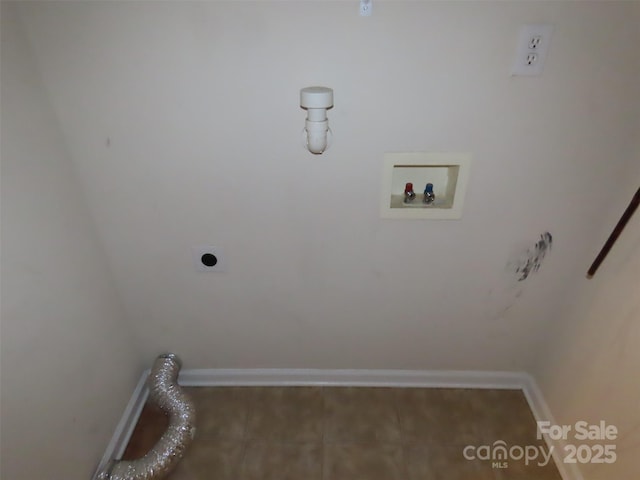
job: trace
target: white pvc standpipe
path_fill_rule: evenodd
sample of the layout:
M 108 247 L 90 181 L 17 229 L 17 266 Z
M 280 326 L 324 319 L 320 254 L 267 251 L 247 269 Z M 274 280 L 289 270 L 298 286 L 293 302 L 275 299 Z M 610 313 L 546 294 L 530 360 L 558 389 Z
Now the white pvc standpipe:
M 306 141 L 306 146 L 309 151 L 314 154 L 322 154 L 328 147 L 327 134 L 329 130 L 327 116 L 327 109 L 333 107 L 333 89 L 326 87 L 314 86 L 301 89 L 300 94 L 300 106 L 307 110 L 307 118 L 305 123 Z
M 316 154 L 321 154 L 327 149 L 327 142 L 328 122 L 327 120 L 316 122 L 307 120 L 305 124 L 307 133 L 307 147 L 310 152 Z

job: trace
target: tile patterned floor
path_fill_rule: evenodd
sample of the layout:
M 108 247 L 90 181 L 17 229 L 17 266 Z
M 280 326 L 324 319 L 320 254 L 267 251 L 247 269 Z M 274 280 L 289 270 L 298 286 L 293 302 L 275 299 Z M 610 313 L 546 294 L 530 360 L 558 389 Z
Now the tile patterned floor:
M 196 437 L 187 454 L 167 480 L 504 480 L 562 480 L 553 462 L 543 467 L 509 459 L 507 468 L 493 468 L 490 460 L 466 460 L 463 455 L 465 445 L 491 445 L 501 439 L 509 446 L 545 446 L 536 437 L 535 421 L 521 390 L 477 390 L 473 389 L 269 387 L 184 388 L 195 400 L 197 416 Z M 123 458 L 130 459 L 141 457 L 155 442 L 166 428 L 167 420 L 161 411 L 146 405 Z

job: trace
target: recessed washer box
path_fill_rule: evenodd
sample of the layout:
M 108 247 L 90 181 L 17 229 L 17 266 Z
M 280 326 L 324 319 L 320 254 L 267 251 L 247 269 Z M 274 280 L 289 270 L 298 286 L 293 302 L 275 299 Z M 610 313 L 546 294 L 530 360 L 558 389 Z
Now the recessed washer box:
M 410 153 L 386 153 L 384 157 L 384 166 L 381 205 L 381 217 L 395 219 L 461 219 L 465 194 L 468 181 L 471 159 L 471 155 L 467 153 L 442 153 L 412 152 Z M 435 196 L 435 201 L 431 204 L 424 204 L 423 199 L 423 193 L 427 183 L 432 183 Z M 416 196 L 412 202 L 408 203 L 404 202 L 405 183 L 412 183 Z

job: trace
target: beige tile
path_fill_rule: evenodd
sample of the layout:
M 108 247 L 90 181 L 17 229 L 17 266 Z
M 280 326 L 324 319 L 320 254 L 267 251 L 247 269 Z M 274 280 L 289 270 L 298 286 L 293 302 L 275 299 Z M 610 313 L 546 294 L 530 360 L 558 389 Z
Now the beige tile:
M 397 405 L 403 441 L 409 445 L 459 445 L 476 444 L 481 440 L 479 418 L 476 412 L 472 409 L 469 391 L 465 389 L 397 389 Z
M 542 441 L 537 439 L 537 424 L 524 395 L 521 390 L 483 390 L 479 389 L 472 391 L 471 399 L 472 407 L 480 424 L 480 429 L 484 443 L 492 443 L 498 440 L 503 440 L 510 445 L 542 445 Z
M 373 442 L 396 443 L 401 441 L 399 420 L 394 404 L 395 393 L 391 389 L 377 388 L 324 388 L 324 436 L 325 442 L 334 443 L 369 443 Z
M 502 438 L 509 446 L 534 444 L 536 424 L 522 392 L 512 390 L 345 388 L 198 388 L 187 388 L 196 405 L 197 427 L 195 440 L 177 468 L 168 478 L 172 480 L 193 480 L 207 478 L 242 480 L 263 479 L 359 480 L 435 480 L 439 479 L 508 480 L 561 480 L 554 464 L 542 467 L 510 461 L 507 469 L 492 468 L 490 461 L 468 461 L 461 455 L 465 445 L 490 445 Z M 146 450 L 162 430 L 159 419 L 167 420 L 150 413 L 140 418 L 129 451 Z
M 240 474 L 240 480 L 322 480 L 322 443 L 263 443 L 251 441 L 246 446 L 245 455 Z
M 434 446 L 406 447 L 404 453 L 407 466 L 409 480 L 493 480 L 497 474 L 490 466 L 483 462 L 467 460 L 463 455 L 463 446 L 454 446 L 432 445 Z
M 313 387 L 297 387 L 279 388 L 259 388 L 253 389 L 251 400 L 246 432 L 246 437 L 250 439 L 280 442 L 322 442 L 323 429 L 322 422 L 323 408 L 322 389 Z
M 201 439 L 214 439 L 236 441 L 243 440 L 247 420 L 250 389 L 244 388 L 218 387 L 193 387 L 184 389 L 193 398 L 196 409 L 196 435 Z
M 196 437 L 183 458 L 172 473 L 168 476 L 166 480 L 200 480 L 210 478 L 218 480 L 237 480 L 242 459 L 243 447 L 242 442 L 230 442 L 199 439 Z
M 325 444 L 324 452 L 323 480 L 406 480 L 407 474 L 403 459 L 403 454 L 401 445 L 383 444 Z
M 495 478 L 498 480 L 562 480 L 562 478 L 552 459 L 546 466 L 539 466 L 534 463 L 527 465 L 522 461 L 509 461 L 507 468 L 500 470 L 499 475 Z
M 139 417 L 135 428 L 130 438 L 126 449 L 122 457 L 123 460 L 132 460 L 142 458 L 157 442 L 165 432 L 169 424 L 169 417 L 158 407 L 147 401 Z

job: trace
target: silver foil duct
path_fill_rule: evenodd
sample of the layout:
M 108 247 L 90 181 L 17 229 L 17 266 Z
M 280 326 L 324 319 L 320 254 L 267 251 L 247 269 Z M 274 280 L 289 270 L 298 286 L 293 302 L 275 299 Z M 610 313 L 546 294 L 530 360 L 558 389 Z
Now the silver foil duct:
M 181 360 L 174 354 L 166 354 L 158 357 L 154 363 L 147 381 L 150 392 L 149 399 L 169 415 L 169 427 L 156 444 L 144 457 L 131 461 L 112 461 L 98 477 L 101 480 L 160 480 L 170 473 L 183 456 L 195 433 L 195 410 L 193 402 L 177 383 L 178 374 L 181 367 Z

